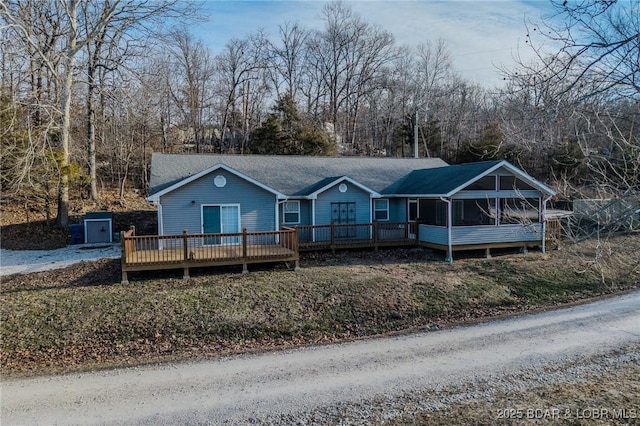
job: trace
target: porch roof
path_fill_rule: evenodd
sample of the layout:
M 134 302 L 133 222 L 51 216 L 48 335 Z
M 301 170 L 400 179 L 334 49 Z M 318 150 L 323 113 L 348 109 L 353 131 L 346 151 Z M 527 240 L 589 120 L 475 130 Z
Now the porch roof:
M 405 178 L 396 190 L 395 195 L 400 195 L 450 196 L 461 190 L 470 184 L 495 171 L 500 168 L 504 168 L 540 191 L 549 195 L 555 194 L 555 192 L 524 172 L 504 160 L 479 162 L 411 171 Z

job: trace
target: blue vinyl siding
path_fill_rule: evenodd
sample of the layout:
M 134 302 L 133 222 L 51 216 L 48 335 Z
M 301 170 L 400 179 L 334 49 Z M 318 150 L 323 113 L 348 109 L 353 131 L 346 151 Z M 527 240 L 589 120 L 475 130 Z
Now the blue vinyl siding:
M 196 234 L 202 232 L 201 204 L 213 205 L 220 204 L 240 204 L 240 229 L 245 228 L 249 231 L 270 231 L 275 229 L 276 223 L 275 211 L 277 199 L 275 195 L 225 170 L 217 170 L 167 194 L 161 197 L 163 233 L 165 235 L 179 235 L 185 229 L 191 234 Z M 226 185 L 221 188 L 214 186 L 214 178 L 219 175 L 226 177 Z M 196 202 L 192 206 L 192 201 Z
M 348 182 L 344 182 L 347 186 L 347 191 L 343 193 L 339 191 L 339 183 L 319 194 L 315 203 L 316 211 L 316 225 L 325 225 L 331 223 L 331 203 L 340 202 L 355 202 L 355 217 L 356 223 L 371 223 L 371 199 L 369 193 Z
M 542 224 L 534 224 L 529 226 L 515 225 L 489 226 L 475 226 L 453 227 L 451 231 L 452 245 L 466 245 L 498 243 L 527 242 L 538 241 L 542 241 Z M 446 227 L 425 225 L 420 225 L 420 229 L 419 233 L 420 241 L 425 242 L 444 245 L 448 245 L 448 232 Z
M 309 200 L 299 199 L 300 207 L 300 223 L 296 224 L 284 224 L 284 210 L 283 203 L 281 202 L 279 211 L 280 219 L 280 223 L 282 224 L 294 226 L 297 225 L 312 225 L 311 206 L 311 201 Z
M 389 222 L 405 222 L 408 220 L 407 213 L 407 198 L 389 198 Z
M 312 216 L 311 201 L 309 200 L 300 200 L 300 209 L 301 219 L 300 217 L 301 222 L 300 225 L 311 225 L 312 223 Z
M 420 224 L 419 227 L 419 239 L 421 242 L 425 242 L 444 245 L 448 245 L 448 232 L 446 227 L 437 226 Z
M 452 228 L 452 245 L 465 245 L 495 243 L 528 242 L 542 240 L 542 224 L 532 224 L 530 225 L 511 225 L 489 226 L 461 226 Z

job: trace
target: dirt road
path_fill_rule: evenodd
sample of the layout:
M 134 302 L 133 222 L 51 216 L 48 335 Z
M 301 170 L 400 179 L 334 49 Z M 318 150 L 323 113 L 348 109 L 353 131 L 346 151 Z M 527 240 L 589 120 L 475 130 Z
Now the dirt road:
M 445 398 L 433 399 L 440 391 L 470 383 L 498 383 L 504 375 L 532 374 L 554 364 L 570 364 L 587 357 L 605 354 L 640 341 L 640 291 L 621 296 L 570 308 L 475 325 L 397 337 L 364 340 L 340 345 L 303 348 L 293 351 L 241 356 L 209 361 L 171 364 L 60 376 L 7 381 L 2 384 L 2 425 L 31 424 L 213 424 L 279 423 L 305 417 L 305 413 L 321 410 L 327 413 L 340 411 L 330 407 L 355 405 L 370 408 L 381 400 L 390 401 L 408 394 L 429 396 L 436 405 L 446 404 Z M 359 418 L 347 419 L 347 423 L 367 423 L 365 413 Z M 322 417 L 328 424 L 333 419 Z

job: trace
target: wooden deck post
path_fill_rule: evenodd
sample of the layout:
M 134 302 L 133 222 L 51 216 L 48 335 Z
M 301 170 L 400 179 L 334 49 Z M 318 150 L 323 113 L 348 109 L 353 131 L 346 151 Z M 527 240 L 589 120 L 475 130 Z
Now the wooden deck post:
M 125 232 L 121 239 L 121 271 L 122 273 L 121 284 L 128 284 L 128 280 L 127 273 L 125 269 L 126 265 L 126 246 L 125 242 L 126 238 L 126 232 Z
M 247 229 L 243 227 L 242 234 L 242 257 L 244 261 L 243 264 L 243 268 L 242 273 L 244 274 L 248 273 L 247 260 Z
M 331 220 L 331 224 L 329 227 L 330 240 L 329 241 L 329 247 L 331 247 L 331 253 L 335 254 L 336 250 L 335 246 L 333 245 L 336 231 L 336 225 Z
M 243 228 L 242 233 L 242 257 L 245 258 L 247 257 L 247 229 L 245 228 Z
M 377 251 L 378 251 L 378 223 L 379 222 L 375 221 L 373 223 L 373 234 L 374 250 Z
M 133 252 L 133 245 L 136 242 L 128 242 L 127 239 L 128 236 L 135 236 L 135 226 L 131 225 L 129 231 L 122 232 L 121 239 L 121 269 L 122 275 L 121 280 L 121 284 L 129 284 L 127 270 L 126 271 L 127 256 L 130 247 Z
M 185 262 L 189 260 L 188 251 L 188 246 L 187 229 L 183 230 L 183 236 L 183 259 Z
M 332 220 L 331 225 L 329 228 L 329 232 L 331 233 L 330 238 L 331 236 L 331 245 L 333 248 L 333 239 L 336 232 L 336 225 L 335 225 Z
M 183 272 L 183 279 L 187 280 L 190 278 L 189 273 L 189 268 L 187 264 L 188 260 L 189 262 L 188 244 L 187 229 L 183 230 L 183 260 L 185 264 Z
M 295 262 L 294 271 L 298 271 L 300 269 L 299 264 L 299 233 L 298 226 L 294 227 L 294 232 L 292 238 L 292 248 L 295 254 Z

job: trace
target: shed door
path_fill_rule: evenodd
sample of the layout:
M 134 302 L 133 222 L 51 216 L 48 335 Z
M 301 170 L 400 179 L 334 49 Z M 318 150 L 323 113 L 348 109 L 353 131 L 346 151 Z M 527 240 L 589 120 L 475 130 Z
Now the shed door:
M 240 222 L 239 205 L 217 205 L 215 206 L 203 206 L 202 211 L 203 229 L 203 233 L 208 234 L 231 233 L 240 233 Z M 204 241 L 205 245 L 232 244 L 238 244 L 240 238 L 236 237 L 222 237 L 206 237 Z
M 86 235 L 85 242 L 88 243 L 112 243 L 112 236 L 111 231 L 112 225 L 110 219 L 98 220 L 100 219 L 93 219 L 89 220 L 85 220 L 85 231 Z

